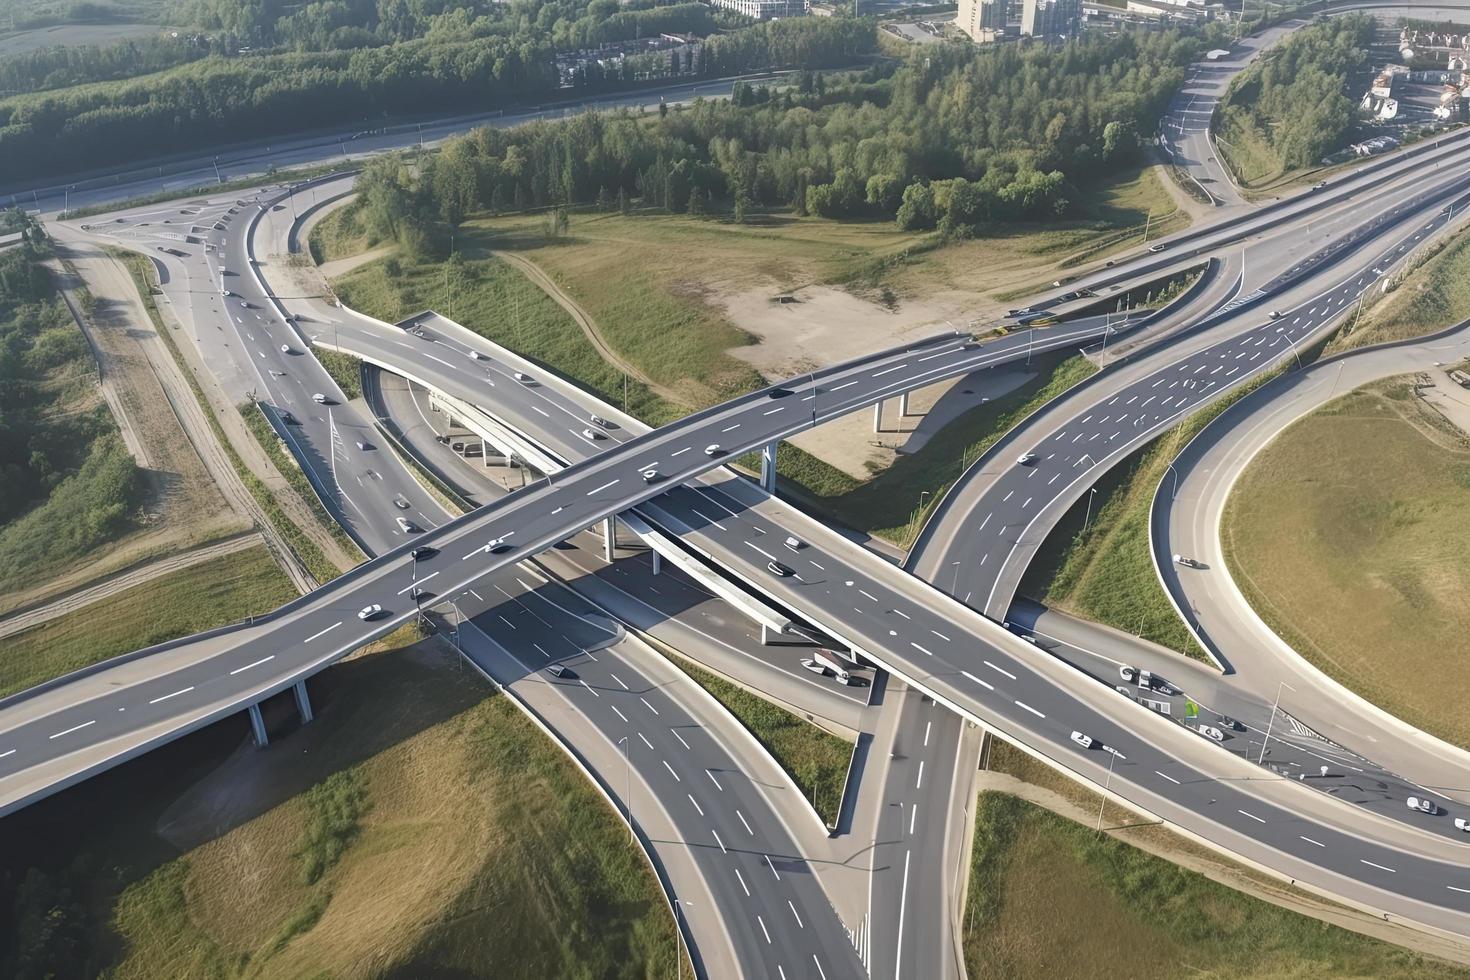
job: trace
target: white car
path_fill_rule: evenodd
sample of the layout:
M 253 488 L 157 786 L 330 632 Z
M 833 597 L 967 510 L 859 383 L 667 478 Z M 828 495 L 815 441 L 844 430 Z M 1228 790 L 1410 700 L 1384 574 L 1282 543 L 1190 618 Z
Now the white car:
M 481 359 L 482 355 L 478 351 L 474 350 L 470 350 L 468 353 L 470 358 L 477 360 Z
M 375 603 L 365 607 L 358 612 L 358 618 L 364 621 L 369 621 L 381 615 L 383 611 L 381 605 Z
M 318 404 L 326 404 L 327 400 L 326 396 L 321 393 L 314 393 L 312 396 L 313 401 Z
M 523 384 L 530 383 L 533 379 L 528 375 L 517 370 L 514 374 L 514 379 Z
M 404 534 L 414 533 L 418 530 L 409 520 L 399 516 L 396 520 L 397 525 Z
M 1470 832 L 1470 821 L 1462 817 L 1456 817 L 1454 820 L 1454 826 L 1459 830 L 1466 832 Z
M 1071 731 L 1070 739 L 1084 749 L 1091 749 L 1096 742 L 1093 738 L 1079 731 Z
M 810 659 L 803 659 L 799 662 L 806 669 L 821 676 L 825 676 L 828 672 L 825 666 Z
M 589 427 L 582 430 L 582 435 L 590 441 L 596 441 L 605 437 L 602 433 Z
M 1411 797 L 1407 797 L 1406 804 L 1410 809 L 1431 815 L 1435 815 L 1439 812 L 1438 807 L 1434 802 L 1427 798 Z
M 604 419 L 594 414 L 588 416 L 588 421 L 597 426 L 604 428 L 608 427 L 609 423 Z
M 719 455 L 722 451 L 720 444 L 710 444 L 704 448 L 705 455 L 712 457 Z
M 292 348 L 288 345 L 282 344 L 280 348 L 281 353 L 286 354 L 292 354 Z
M 1269 318 L 1273 321 L 1282 318 L 1283 314 L 1281 311 L 1273 310 L 1269 312 Z
M 1200 725 L 1197 730 L 1200 734 L 1209 739 L 1216 742 L 1223 742 L 1225 737 L 1223 732 L 1218 728 L 1206 725 Z
M 1017 461 L 1019 465 L 1029 465 L 1037 459 L 1037 454 L 1033 452 L 1025 452 L 1019 456 Z
M 649 468 L 641 471 L 641 476 L 645 483 L 652 483 L 657 482 L 660 478 L 660 472 L 655 468 Z
M 1201 568 L 1201 564 L 1198 560 L 1175 553 L 1172 557 L 1174 562 L 1181 566 L 1191 568 Z

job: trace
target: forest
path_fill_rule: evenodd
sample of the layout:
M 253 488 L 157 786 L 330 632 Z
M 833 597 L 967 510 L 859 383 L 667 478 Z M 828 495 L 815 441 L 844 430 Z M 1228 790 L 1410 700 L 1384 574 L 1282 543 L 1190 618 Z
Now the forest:
M 507 23 L 518 6 L 527 10 L 513 32 L 451 40 L 429 35 L 397 44 L 345 50 L 284 52 L 246 57 L 207 57 L 156 73 L 120 81 L 105 81 L 0 99 L 0 181 L 75 172 L 199 146 L 326 127 L 369 126 L 395 115 L 420 116 L 429 105 L 437 112 L 484 111 L 555 96 L 559 83 L 553 60 L 556 31 L 531 25 L 529 11 L 537 10 L 538 21 L 554 6 L 516 0 L 501 17 Z M 841 18 L 813 18 L 758 24 L 709 38 L 703 51 L 702 74 L 714 76 L 778 66 L 826 67 L 846 64 L 873 51 L 877 41 L 871 23 Z M 630 35 L 646 29 L 672 29 L 681 17 L 695 26 L 709 11 L 696 3 L 653 10 L 615 12 L 600 21 Z M 632 79 L 605 78 L 598 85 L 616 88 Z
M 1253 136 L 1265 143 L 1276 156 L 1279 169 L 1288 170 L 1316 165 L 1323 157 L 1341 148 L 1349 139 L 1357 119 L 1357 103 L 1348 93 L 1349 79 L 1365 76 L 1369 68 L 1368 46 L 1373 37 L 1374 19 L 1365 15 L 1339 16 L 1303 29 L 1271 49 L 1233 81 L 1218 111 L 1217 128 L 1226 139 Z
M 753 208 L 789 208 L 800 215 L 891 217 L 907 228 L 933 228 L 963 235 L 988 222 L 1065 215 L 1090 179 L 1136 163 L 1142 136 L 1152 130 L 1200 42 L 1177 32 L 1137 32 L 1110 37 L 1092 36 L 1060 46 L 1006 47 L 931 46 L 899 66 L 878 66 L 830 83 L 820 74 L 802 73 L 796 85 L 778 90 L 739 84 L 729 101 L 699 101 L 686 110 L 643 117 L 630 113 L 597 114 L 506 130 L 485 128 L 453 141 L 416 167 L 400 156 L 370 162 L 360 184 L 363 218 L 379 237 L 396 238 L 417 255 L 442 254 L 450 231 L 472 213 L 588 203 L 627 208 L 629 200 L 671 211 L 723 210 L 740 220 Z

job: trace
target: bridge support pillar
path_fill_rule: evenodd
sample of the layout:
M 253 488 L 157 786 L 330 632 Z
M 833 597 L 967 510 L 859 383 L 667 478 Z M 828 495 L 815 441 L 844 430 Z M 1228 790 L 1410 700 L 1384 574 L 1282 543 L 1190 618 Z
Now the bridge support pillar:
M 779 440 L 770 443 L 763 447 L 761 455 L 760 482 L 761 488 L 767 492 L 774 495 L 776 491 L 777 477 L 777 456 L 779 444 Z
M 907 390 L 900 395 L 899 404 L 899 413 L 901 418 L 906 417 L 909 413 L 909 401 L 910 393 Z
M 258 748 L 264 748 L 270 743 L 259 704 L 252 704 L 247 709 L 255 742 Z
M 882 410 L 883 404 L 881 400 L 874 404 L 874 414 L 873 429 L 874 433 L 882 433 Z
M 615 560 L 616 540 L 616 516 L 610 516 L 604 519 L 603 535 L 604 539 L 604 559 L 610 563 Z
M 302 724 L 310 723 L 314 717 L 305 680 L 296 683 L 293 688 L 296 703 Z
M 656 550 L 652 550 L 652 570 L 654 575 L 660 575 L 662 571 L 662 554 Z

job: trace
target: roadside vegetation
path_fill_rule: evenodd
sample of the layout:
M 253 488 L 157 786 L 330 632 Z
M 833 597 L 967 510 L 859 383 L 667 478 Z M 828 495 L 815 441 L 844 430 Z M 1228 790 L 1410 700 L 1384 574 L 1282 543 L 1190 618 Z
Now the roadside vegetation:
M 350 354 L 331 350 L 317 346 L 312 346 L 311 353 L 321 364 L 349 400 L 363 397 L 361 373 L 362 363 L 361 359 Z
M 805 797 L 829 827 L 836 826 L 847 772 L 853 751 L 852 744 L 766 700 L 681 659 L 677 665 L 735 716 L 791 777 Z
M 978 977 L 1082 976 L 1122 980 L 1177 977 L 1182 963 L 1200 976 L 1268 977 L 1309 976 L 1408 978 L 1429 975 L 1447 978 L 1470 977 L 1469 970 L 1322 922 L 1255 898 L 1006 793 L 983 792 L 978 796 L 963 944 L 968 974 Z
M 294 492 L 307 503 L 322 529 L 326 531 L 347 554 L 359 556 L 363 553 L 361 548 L 331 516 L 322 504 L 321 499 L 295 457 L 285 446 L 273 427 L 255 404 L 237 406 L 246 426 L 277 469 L 291 486 Z
M 98 393 L 96 367 L 89 348 L 42 262 L 51 254 L 41 227 L 24 221 L 25 241 L 0 253 L 0 488 L 0 589 L 8 590 L 52 576 L 136 528 L 144 492 L 142 479 Z
M 1439 250 L 1397 283 L 1395 288 L 1378 302 L 1369 302 L 1360 316 L 1350 317 L 1325 350 L 1327 354 L 1430 334 L 1454 325 L 1470 317 L 1470 235 L 1458 233 Z
M 297 596 L 295 589 L 263 545 L 175 571 L 0 639 L 0 697 L 109 658 L 188 634 L 262 614 Z
M 1344 685 L 1409 724 L 1470 748 L 1470 723 L 1451 707 L 1470 694 L 1470 679 L 1457 663 L 1470 605 L 1470 573 L 1464 559 L 1470 539 L 1470 440 L 1413 391 L 1413 379 L 1401 376 L 1347 394 L 1287 428 L 1252 461 L 1233 490 L 1223 521 L 1222 540 L 1233 577 L 1256 611 L 1294 649 Z
M 1357 106 L 1347 86 L 1367 72 L 1375 21 L 1368 15 L 1346 15 L 1307 26 L 1269 49 L 1232 81 L 1217 111 L 1216 130 L 1220 152 L 1242 185 L 1249 188 L 1273 182 L 1287 173 L 1318 166 L 1324 157 L 1346 146 L 1357 122 Z
M 898 456 L 891 466 L 862 483 L 806 454 L 787 459 L 788 444 L 779 447 L 778 470 L 800 483 L 813 508 L 857 530 L 877 535 L 903 548 L 910 546 L 930 513 L 966 469 L 1013 426 L 1096 371 L 1091 362 L 1079 355 L 1066 356 L 1050 355 L 1035 358 L 1035 374 L 1013 391 L 965 413 L 936 432 L 918 451 Z M 893 521 L 907 515 L 900 524 Z
M 617 816 L 568 759 L 503 696 L 495 695 L 434 643 L 405 646 L 401 642 L 337 665 L 311 681 L 317 720 L 300 728 L 277 711 L 270 752 L 234 751 L 249 734 L 237 716 L 4 819 L 0 840 L 0 974 L 21 980 L 105 974 L 116 978 L 306 976 L 496 976 L 625 978 L 672 977 L 678 948 L 671 916 L 654 875 Z

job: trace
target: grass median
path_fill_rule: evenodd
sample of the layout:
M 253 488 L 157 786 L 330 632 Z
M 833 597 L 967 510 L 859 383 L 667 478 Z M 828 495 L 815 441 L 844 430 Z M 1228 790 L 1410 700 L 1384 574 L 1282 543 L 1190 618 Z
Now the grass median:
M 327 512 L 314 488 L 294 456 L 285 447 L 276 431 L 258 408 L 253 405 L 243 405 L 238 408 L 248 429 L 296 493 L 306 501 L 318 522 L 347 554 L 362 555 L 362 549 Z
M 785 770 L 829 827 L 836 824 L 853 745 L 738 686 L 681 660 L 677 665 L 735 716 Z
M 10 694 L 108 658 L 170 639 L 267 612 L 297 596 L 295 589 L 263 545 L 166 574 L 0 640 L 0 695 Z

